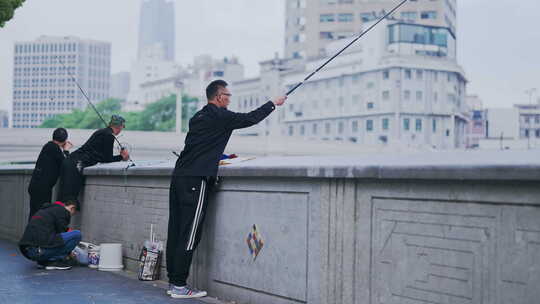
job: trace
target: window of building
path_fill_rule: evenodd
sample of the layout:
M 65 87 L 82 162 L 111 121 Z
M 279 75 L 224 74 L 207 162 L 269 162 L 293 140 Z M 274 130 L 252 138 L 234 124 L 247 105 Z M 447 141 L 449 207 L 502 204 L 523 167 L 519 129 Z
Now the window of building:
M 356 132 L 354 133 L 358 132 L 358 120 L 357 122 L 356 120 L 352 122 L 351 126 L 352 132 Z
M 390 99 L 390 92 L 388 91 L 383 91 L 382 94 L 382 99 L 386 101 Z
M 439 101 L 438 100 L 438 94 L 436 91 L 433 96 L 434 103 L 435 102 Z
M 437 19 L 437 12 L 435 11 L 422 11 L 421 14 L 421 19 Z
M 525 132 L 525 137 L 527 137 L 528 139 L 529 135 L 529 129 L 526 129 Z
M 367 120 L 366 123 L 366 130 L 369 131 L 373 131 L 373 120 Z
M 374 83 L 373 82 L 369 82 L 366 84 L 366 88 L 369 89 L 373 88 L 374 87 Z
M 540 129 L 537 129 L 535 132 L 536 137 L 539 138 L 540 136 Z
M 416 100 L 418 101 L 422 101 L 423 99 L 423 92 L 421 91 L 417 91 L 416 94 Z
M 333 40 L 334 38 L 334 33 L 332 32 L 320 32 L 320 39 L 327 40 Z
M 326 124 L 325 122 L 325 130 L 326 134 L 330 134 L 331 130 L 331 124 L 327 122 Z
M 352 78 L 352 83 L 354 84 L 358 84 L 360 78 L 359 75 L 353 75 Z
M 315 135 L 316 135 L 318 130 L 317 129 L 318 127 L 316 126 L 318 126 L 315 122 L 312 126 L 312 134 Z
M 289 136 L 293 136 L 294 134 L 294 128 L 293 126 L 289 126 L 288 132 Z
M 320 21 L 321 23 L 330 22 L 334 22 L 335 20 L 335 15 L 333 14 L 321 14 L 320 17 Z
M 412 78 L 412 74 L 410 69 L 405 69 L 405 79 L 410 79 Z
M 377 16 L 373 13 L 360 13 L 360 18 L 362 21 L 363 22 L 367 22 L 378 19 L 377 18 Z
M 432 132 L 435 133 L 436 133 L 437 129 L 437 122 L 435 118 L 432 120 Z
M 367 105 L 367 109 L 374 109 L 374 103 L 372 102 L 368 102 Z
M 421 131 L 422 129 L 422 120 L 420 119 L 416 119 L 415 126 L 416 131 Z
M 382 129 L 384 130 L 388 130 L 389 128 L 389 119 L 387 118 L 383 118 L 382 121 Z
M 410 100 L 410 98 L 411 92 L 409 90 L 405 90 L 404 93 L 404 99 L 406 100 Z
M 305 127 L 306 126 L 302 125 L 300 127 L 300 135 L 303 136 L 305 135 Z
M 388 70 L 384 70 L 383 73 L 383 79 L 389 79 L 389 72 Z
M 353 20 L 353 14 L 349 13 L 342 13 L 338 14 L 338 21 L 341 22 L 352 22 Z
M 338 125 L 338 133 L 341 134 L 343 133 L 344 129 L 344 124 L 343 122 L 339 122 Z
M 446 131 L 446 136 L 449 137 L 450 135 L 450 131 L 448 128 Z
M 408 131 L 409 129 L 410 131 L 410 120 L 409 118 L 405 118 L 403 121 L 404 125 L 404 130 Z
M 433 77 L 435 82 L 438 82 L 438 72 L 436 71 L 433 72 Z
M 423 78 L 423 70 L 416 70 L 416 76 L 417 80 L 422 80 Z
M 401 18 L 406 20 L 409 21 L 413 21 L 417 19 L 418 18 L 418 14 L 417 12 L 409 11 L 407 12 L 402 12 L 401 14 Z

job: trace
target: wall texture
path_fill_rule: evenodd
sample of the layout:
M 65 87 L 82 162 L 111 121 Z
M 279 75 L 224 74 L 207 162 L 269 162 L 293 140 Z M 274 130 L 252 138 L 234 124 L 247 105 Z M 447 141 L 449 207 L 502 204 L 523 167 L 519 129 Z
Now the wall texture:
M 501 153 L 497 158 L 487 154 L 457 154 L 452 157 L 418 156 L 347 158 L 291 157 L 257 159 L 220 169 L 223 181 L 211 201 L 205 224 L 204 237 L 196 253 L 191 279 L 197 287 L 207 289 L 211 295 L 244 303 L 408 303 L 466 303 L 477 304 L 536 303 L 540 295 L 540 195 L 540 161 L 536 153 Z M 149 236 L 150 224 L 156 224 L 159 239 L 165 240 L 168 214 L 168 192 L 172 163 L 150 162 L 125 171 L 122 164 L 99 165 L 86 170 L 86 185 L 82 194 L 82 211 L 74 220 L 74 225 L 82 229 L 84 239 L 95 243 L 118 242 L 123 244 L 126 265 L 133 270 L 143 241 Z M 15 240 L 21 235 L 28 209 L 27 186 L 32 167 L 0 167 L 0 237 Z M 246 240 L 255 224 L 265 244 L 255 260 L 250 253 Z

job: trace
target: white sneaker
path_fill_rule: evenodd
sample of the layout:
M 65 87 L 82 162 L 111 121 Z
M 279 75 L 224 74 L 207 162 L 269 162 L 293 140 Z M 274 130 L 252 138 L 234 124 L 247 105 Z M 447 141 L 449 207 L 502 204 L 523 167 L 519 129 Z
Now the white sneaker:
M 170 290 L 170 294 L 172 298 L 194 298 L 203 297 L 207 295 L 207 291 L 200 291 L 196 289 L 190 287 L 186 285 L 181 287 L 173 285 L 171 289 Z

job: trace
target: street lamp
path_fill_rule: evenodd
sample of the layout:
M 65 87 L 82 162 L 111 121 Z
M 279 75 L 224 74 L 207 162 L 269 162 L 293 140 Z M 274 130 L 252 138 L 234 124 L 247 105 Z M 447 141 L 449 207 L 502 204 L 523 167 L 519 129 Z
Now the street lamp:
M 182 133 L 182 95 L 183 83 L 180 79 L 176 79 L 174 85 L 176 89 L 176 121 L 175 125 L 176 133 Z

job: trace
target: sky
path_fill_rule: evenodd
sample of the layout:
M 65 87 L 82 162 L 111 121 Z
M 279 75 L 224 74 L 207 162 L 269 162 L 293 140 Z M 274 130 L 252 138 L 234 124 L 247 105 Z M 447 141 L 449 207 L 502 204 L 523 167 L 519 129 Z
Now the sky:
M 540 88 L 540 0 L 458 0 L 458 62 L 464 69 L 469 83 L 467 89 L 469 95 L 478 95 L 487 107 L 510 107 L 516 103 L 528 103 L 529 97 L 524 91 L 533 87 Z M 247 76 L 258 75 L 258 62 L 273 57 L 276 52 L 283 53 L 285 0 L 212 0 L 176 1 L 176 60 L 182 64 L 190 63 L 196 55 L 209 54 L 217 58 L 235 55 L 246 67 Z M 27 0 L 16 12 L 13 20 L 0 29 L 0 109 L 10 109 L 13 48 L 14 41 L 31 41 L 42 35 L 61 36 L 73 35 L 83 38 L 112 42 L 112 72 L 128 71 L 136 56 L 140 0 L 49 0 L 45 1 Z

